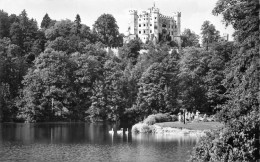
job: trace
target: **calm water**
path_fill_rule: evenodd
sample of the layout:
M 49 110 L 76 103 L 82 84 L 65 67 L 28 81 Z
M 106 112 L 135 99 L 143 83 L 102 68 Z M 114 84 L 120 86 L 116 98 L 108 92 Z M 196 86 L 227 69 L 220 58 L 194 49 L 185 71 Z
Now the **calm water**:
M 129 133 L 128 135 L 124 134 L 120 135 L 115 133 L 113 136 L 107 132 L 112 128 L 116 129 L 116 125 L 80 123 L 50 123 L 28 124 L 21 124 L 5 123 L 0 125 L 0 161 L 13 161 L 26 162 L 35 161 L 39 162 L 44 161 L 53 162 L 61 162 L 66 161 L 70 162 L 97 161 L 126 161 L 155 162 L 174 161 L 178 162 L 185 161 L 189 158 L 189 154 L 192 148 L 196 143 L 196 139 L 188 136 L 180 137 L 169 135 L 162 135 L 142 134 L 136 135 Z

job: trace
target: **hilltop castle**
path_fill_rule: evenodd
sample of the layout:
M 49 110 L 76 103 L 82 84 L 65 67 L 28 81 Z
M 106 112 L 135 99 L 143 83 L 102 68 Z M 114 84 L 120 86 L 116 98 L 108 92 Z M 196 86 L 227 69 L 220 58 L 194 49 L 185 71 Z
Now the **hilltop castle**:
M 169 41 L 175 40 L 180 46 L 181 41 L 180 37 L 181 33 L 180 29 L 181 27 L 181 13 L 179 12 L 174 13 L 173 16 L 165 16 L 160 13 L 159 9 L 155 7 L 155 3 L 154 6 L 146 11 L 138 12 L 140 11 L 135 10 L 131 10 L 129 11 L 130 19 L 127 32 L 125 38 L 124 37 L 124 42 L 128 42 L 132 39 L 140 38 L 144 43 L 148 41 L 152 41 L 156 43 L 162 40 Z

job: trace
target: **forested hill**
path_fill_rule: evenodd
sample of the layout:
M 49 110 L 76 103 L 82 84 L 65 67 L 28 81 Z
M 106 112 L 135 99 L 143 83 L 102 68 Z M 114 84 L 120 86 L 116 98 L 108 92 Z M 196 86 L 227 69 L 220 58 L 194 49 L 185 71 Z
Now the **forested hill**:
M 0 9 L 0 120 L 5 121 L 38 122 L 47 121 L 116 121 L 136 122 L 151 114 L 160 112 L 174 114 L 183 109 L 190 111 L 198 110 L 202 113 L 215 114 L 218 120 L 224 123 L 224 129 L 208 133 L 193 150 L 191 161 L 256 161 L 260 159 L 259 150 L 260 146 L 259 137 L 260 115 L 259 106 L 260 100 L 259 85 L 260 81 L 259 28 L 259 10 L 260 6 L 258 0 L 218 0 L 213 11 L 213 15 L 222 15 L 226 25 L 231 25 L 235 30 L 235 42 L 221 41 L 218 30 L 207 20 L 202 24 L 200 36 L 202 41 L 199 45 L 199 35 L 186 28 L 182 34 L 182 49 L 176 52 L 175 42 L 169 42 L 162 40 L 155 45 L 151 42 L 142 43 L 139 39 L 133 40 L 123 45 L 123 35 L 118 32 L 118 27 L 113 16 L 109 14 L 104 14 L 99 17 L 91 28 L 81 23 L 80 15 L 76 15 L 75 20 L 53 20 L 46 14 L 43 18 L 39 29 L 36 20 L 28 18 L 25 10 L 19 15 L 9 14 Z M 118 56 L 103 49 L 107 47 L 119 47 Z M 140 49 L 144 49 L 148 52 L 140 54 Z
M 189 29 L 185 29 L 182 35 L 182 48 L 179 52 L 171 49 L 177 49 L 175 42 L 160 41 L 156 46 L 151 42 L 143 43 L 137 39 L 123 45 L 123 35 L 119 33 L 116 21 L 112 15 L 104 14 L 99 17 L 91 28 L 81 22 L 81 18 L 77 14 L 74 21 L 68 19 L 59 21 L 52 20 L 47 13 L 43 18 L 39 29 L 36 20 L 28 18 L 25 9 L 19 15 L 9 14 L 2 10 L 0 14 L 0 90 L 0 105 L 3 121 L 20 121 L 32 122 L 65 120 L 80 121 L 120 121 L 136 122 L 153 113 L 177 113 L 184 108 L 190 111 L 198 110 L 203 113 L 212 114 L 219 110 L 219 105 L 225 103 L 227 98 L 224 94 L 227 89 L 223 83 L 226 67 L 230 66 L 230 61 L 236 51 L 232 42 L 219 42 L 219 33 L 209 21 L 205 21 L 202 25 L 202 48 L 199 44 L 199 36 Z M 111 52 L 105 52 L 104 47 L 119 47 L 118 57 Z M 140 49 L 146 49 L 147 53 L 139 54 Z

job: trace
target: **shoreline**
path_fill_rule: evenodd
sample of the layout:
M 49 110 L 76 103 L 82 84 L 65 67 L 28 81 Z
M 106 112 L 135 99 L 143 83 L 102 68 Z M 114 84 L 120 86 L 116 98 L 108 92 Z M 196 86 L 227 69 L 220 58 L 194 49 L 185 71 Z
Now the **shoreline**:
M 154 129 L 155 127 L 154 131 L 155 129 L 154 133 L 159 134 L 165 134 L 180 135 L 187 136 L 185 135 L 200 137 L 206 135 L 205 132 L 209 130 L 194 130 L 183 128 L 176 128 L 166 127 L 162 127 L 158 125 L 154 124 Z
M 152 125 L 150 125 L 143 123 L 138 123 L 134 125 L 133 124 L 132 131 L 134 133 L 145 133 L 164 134 L 174 135 L 187 136 L 192 136 L 200 138 L 201 137 L 207 134 L 206 133 L 206 132 L 212 130 L 217 129 L 223 126 L 221 123 L 215 122 L 194 122 L 186 124 L 184 124 L 180 122 L 165 122 L 163 123 L 156 123 Z

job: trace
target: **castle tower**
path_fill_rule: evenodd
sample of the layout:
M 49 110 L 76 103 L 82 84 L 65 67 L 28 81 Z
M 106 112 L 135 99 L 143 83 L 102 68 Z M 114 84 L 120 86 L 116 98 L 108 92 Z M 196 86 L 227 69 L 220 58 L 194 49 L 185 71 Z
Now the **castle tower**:
M 135 35 L 137 34 L 138 26 L 137 27 L 138 23 L 138 19 L 137 10 L 129 10 L 130 19 L 129 20 L 129 24 L 128 31 L 130 35 Z
M 177 28 L 177 32 L 175 36 L 175 40 L 178 42 L 179 48 L 181 45 L 181 36 L 180 38 L 181 34 L 181 12 L 176 12 L 173 14 L 174 18 L 178 21 L 176 22 Z
M 160 19 L 159 15 L 160 17 L 159 9 L 155 7 L 155 3 L 154 5 L 151 9 L 151 20 L 152 18 L 151 22 L 153 25 L 153 27 L 151 28 L 153 35 L 151 36 L 151 40 L 155 43 L 157 43 L 159 41 L 160 25 Z

